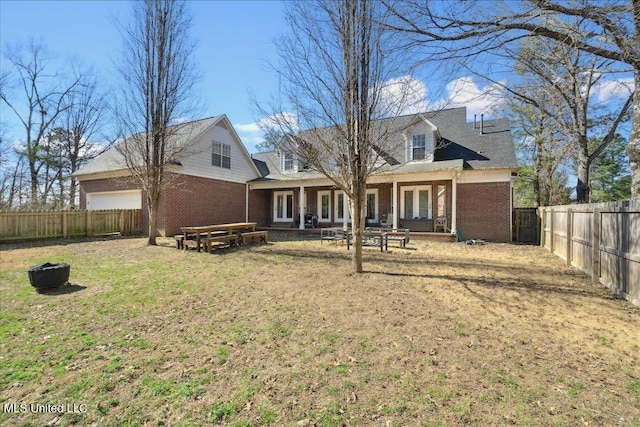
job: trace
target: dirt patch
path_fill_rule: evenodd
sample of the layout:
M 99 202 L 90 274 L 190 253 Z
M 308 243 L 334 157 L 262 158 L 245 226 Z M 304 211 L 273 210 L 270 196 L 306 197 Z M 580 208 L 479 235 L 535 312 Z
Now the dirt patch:
M 82 404 L 84 410 L 62 414 L 22 412 L 0 414 L 3 425 L 31 423 L 163 425 L 469 425 L 636 425 L 640 420 L 640 309 L 611 295 L 606 289 L 538 247 L 495 244 L 480 246 L 412 241 L 408 249 L 392 248 L 387 253 L 365 249 L 365 274 L 352 274 L 349 253 L 344 246 L 274 235 L 270 244 L 223 250 L 210 254 L 174 250 L 170 240 L 162 240 L 163 247 L 147 247 L 144 239 L 118 239 L 47 246 L 2 248 L 0 259 L 3 334 L 0 387 L 3 404 Z M 43 261 L 70 263 L 73 292 L 39 295 L 30 288 L 25 269 Z

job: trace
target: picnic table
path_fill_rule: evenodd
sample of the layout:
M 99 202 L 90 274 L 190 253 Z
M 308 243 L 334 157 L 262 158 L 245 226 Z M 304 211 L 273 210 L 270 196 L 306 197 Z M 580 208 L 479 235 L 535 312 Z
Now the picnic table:
M 388 250 L 388 233 L 382 230 L 375 230 L 365 229 L 363 236 L 363 246 L 374 246 L 379 247 L 381 252 L 387 250 Z M 347 247 L 348 251 L 352 243 L 353 233 L 350 231 L 346 234 Z
M 381 251 L 388 251 L 388 241 L 397 241 L 401 248 L 405 248 L 407 243 L 409 243 L 410 235 L 409 229 L 376 228 L 372 227 L 368 227 L 364 229 L 363 240 L 363 246 L 374 246 L 379 247 Z M 346 233 L 347 249 L 352 245 L 351 238 L 352 240 L 352 231 L 350 230 Z
M 193 236 L 197 251 L 200 252 L 202 244 L 210 239 L 225 240 L 231 242 L 231 240 L 237 241 L 237 236 L 233 236 L 235 231 L 244 231 L 255 232 L 257 223 L 255 222 L 241 222 L 237 223 L 231 223 L 200 226 L 191 226 L 181 227 L 181 230 L 186 243 L 190 236 Z M 189 245 L 184 245 L 185 250 Z

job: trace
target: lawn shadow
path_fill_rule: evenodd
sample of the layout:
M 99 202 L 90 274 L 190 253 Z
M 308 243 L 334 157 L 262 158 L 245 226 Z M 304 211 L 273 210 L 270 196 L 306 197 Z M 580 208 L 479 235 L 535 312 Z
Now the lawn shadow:
M 362 272 L 365 273 L 398 277 L 407 277 L 429 279 L 442 279 L 451 281 L 466 289 L 469 292 L 483 299 L 487 299 L 497 303 L 495 299 L 488 296 L 479 296 L 479 294 L 471 289 L 470 285 L 474 285 L 490 289 L 495 288 L 509 289 L 529 293 L 551 293 L 561 295 L 567 295 L 606 300 L 622 300 L 617 295 L 611 292 L 606 287 L 591 287 L 579 288 L 567 286 L 563 286 L 543 280 L 522 280 L 494 278 L 475 277 L 447 274 L 429 274 L 396 272 L 367 270 Z
M 56 237 L 43 239 L 23 240 L 0 242 L 0 250 L 11 250 L 31 248 L 37 248 L 53 246 L 63 246 L 71 244 L 105 241 L 137 239 L 145 236 L 135 235 L 128 235 L 124 236 L 120 235 L 108 235 L 104 236 L 97 236 L 87 237 L 83 236 L 77 237 Z
M 55 288 L 41 289 L 37 289 L 37 293 L 39 294 L 51 296 L 60 295 L 70 294 L 81 291 L 88 287 L 82 285 L 74 284 L 69 283 L 69 284 Z
M 454 283 L 472 293 L 477 294 L 470 286 L 474 285 L 489 289 L 496 288 L 508 289 L 533 294 L 553 293 L 559 295 L 571 295 L 586 298 L 593 298 L 601 300 L 614 300 L 621 299 L 604 287 L 587 285 L 585 279 L 584 286 L 563 285 L 558 283 L 558 277 L 549 277 L 536 266 L 514 266 L 491 262 L 475 261 L 445 260 L 440 258 L 400 259 L 389 256 L 393 251 L 380 253 L 379 249 L 369 248 L 364 253 L 364 264 L 373 263 L 379 266 L 380 270 L 366 270 L 362 273 L 398 277 L 417 278 L 427 280 L 446 280 Z M 348 261 L 351 257 L 353 251 L 347 251 L 344 245 L 344 252 L 328 251 L 320 248 L 313 250 L 307 248 L 303 251 L 292 249 L 282 249 L 275 245 L 259 255 L 267 257 L 273 254 L 301 259 L 328 260 L 338 260 Z M 475 277 L 463 274 L 466 270 L 480 268 L 484 271 L 494 270 L 503 273 L 513 272 L 515 267 L 520 273 L 527 272 L 523 277 Z M 399 263 L 420 268 L 429 268 L 430 272 L 410 272 L 392 271 Z M 436 266 L 445 266 L 459 270 L 462 274 L 452 274 L 438 273 Z M 400 253 L 406 249 L 395 248 Z M 492 299 L 492 296 L 484 296 L 485 299 Z M 570 272 L 581 276 L 581 272 Z

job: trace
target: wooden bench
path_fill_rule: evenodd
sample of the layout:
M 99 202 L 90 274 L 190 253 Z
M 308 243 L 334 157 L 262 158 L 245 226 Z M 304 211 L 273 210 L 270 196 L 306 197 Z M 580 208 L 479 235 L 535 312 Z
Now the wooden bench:
M 410 235 L 409 229 L 405 229 L 404 231 L 400 230 L 394 230 L 387 232 L 387 241 L 398 241 L 401 248 L 404 248 L 409 243 Z
M 194 239 L 188 238 L 183 238 L 182 240 L 181 247 L 182 249 L 187 250 L 191 247 L 197 248 L 196 249 L 196 250 L 200 249 L 196 247 L 198 242 Z M 206 240 L 205 239 L 201 239 L 200 241 L 200 245 L 203 249 L 204 248 L 206 244 Z
M 196 242 L 194 239 L 195 239 L 195 235 L 194 234 L 190 234 L 185 237 L 185 235 L 181 234 L 175 234 L 174 237 L 176 241 L 176 248 L 179 249 L 184 249 L 184 244 L 185 240 L 190 240 L 190 245 L 194 246 Z
M 254 231 L 241 233 L 240 234 L 242 244 L 246 244 L 250 242 L 248 241 L 254 242 L 258 242 L 263 241 L 261 242 L 267 243 L 268 235 L 268 231 Z
M 209 237 L 204 239 L 205 244 L 207 249 L 207 252 L 211 253 L 213 249 L 215 243 L 220 243 L 224 245 L 234 246 L 238 244 L 239 236 L 236 234 L 225 234 L 219 235 Z

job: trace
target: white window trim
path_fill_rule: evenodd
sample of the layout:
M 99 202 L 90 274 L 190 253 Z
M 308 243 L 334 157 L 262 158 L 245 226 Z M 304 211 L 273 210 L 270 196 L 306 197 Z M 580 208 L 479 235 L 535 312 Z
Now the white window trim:
M 331 196 L 331 191 L 329 190 L 317 191 L 317 212 L 318 222 L 331 223 L 332 219 Z M 322 208 L 322 196 L 329 196 L 328 213 L 328 218 L 321 218 Z
M 292 222 L 296 209 L 296 205 L 292 206 L 292 217 L 286 217 L 287 213 L 286 212 L 286 199 L 289 194 L 292 198 L 292 203 L 295 204 L 293 198 L 293 191 L 273 191 L 273 222 Z M 278 211 L 277 206 L 277 200 L 278 196 L 283 196 L 283 200 L 284 204 L 283 209 L 283 217 L 278 217 L 277 215 Z
M 335 190 L 334 193 L 334 217 L 336 222 L 342 223 L 344 220 L 342 213 L 338 211 L 338 198 L 341 194 L 343 198 L 343 203 L 346 204 L 347 222 L 350 223 L 351 221 L 350 208 L 348 203 L 348 199 L 345 194 L 343 190 Z
M 298 172 L 298 161 L 297 157 L 294 152 L 286 151 L 282 151 L 281 154 L 281 170 L 286 173 Z M 291 156 L 292 165 L 292 169 L 286 169 L 285 166 L 286 162 L 286 158 L 287 156 Z
M 375 194 L 375 210 L 374 215 L 372 219 L 373 222 L 378 222 L 379 216 L 379 202 L 378 189 L 368 189 L 367 191 L 366 189 L 365 208 L 365 217 L 369 216 L 368 215 L 367 208 L 367 198 L 369 194 Z
M 213 141 L 212 146 L 212 161 L 211 159 L 212 166 L 227 169 L 231 169 L 231 145 L 226 143 L 221 142 Z M 213 157 L 216 154 L 220 156 L 220 165 L 214 164 Z M 229 159 L 229 167 L 224 166 L 224 161 L 225 157 Z M 219 153 L 216 153 L 216 146 L 220 146 Z M 225 155 L 225 151 L 227 151 L 229 155 Z
M 409 143 L 409 150 L 410 160 L 413 161 L 419 161 L 417 162 L 426 161 L 428 158 L 427 151 L 426 134 L 424 133 L 420 133 L 418 134 L 412 134 Z M 417 136 L 422 136 L 424 140 L 424 146 L 422 147 L 424 150 L 424 158 L 420 159 L 415 159 L 414 156 L 414 137 L 416 137 Z
M 425 190 L 429 192 L 427 218 L 425 219 L 433 219 L 432 192 L 432 185 L 424 185 L 420 186 L 401 186 L 400 189 L 401 200 L 400 201 L 400 218 L 405 219 L 414 219 L 418 215 L 414 215 L 419 211 L 419 191 L 425 191 Z M 412 212 L 410 217 L 407 217 L 405 211 L 405 191 L 413 191 L 413 206 L 414 212 Z

